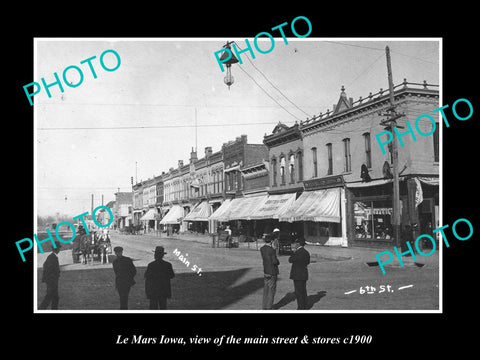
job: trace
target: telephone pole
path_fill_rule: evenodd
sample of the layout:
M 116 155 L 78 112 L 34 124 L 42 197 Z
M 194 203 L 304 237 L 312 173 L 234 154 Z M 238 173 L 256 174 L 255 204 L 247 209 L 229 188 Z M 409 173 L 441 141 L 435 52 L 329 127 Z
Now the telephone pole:
M 397 137 L 395 136 L 394 127 L 403 128 L 403 127 L 397 125 L 396 120 L 405 115 L 397 112 L 394 97 L 394 90 L 391 66 L 390 50 L 388 46 L 386 46 L 386 53 L 387 69 L 389 88 L 389 94 L 390 106 L 387 110 L 387 113 L 382 115 L 389 116 L 379 124 L 383 125 L 387 125 L 393 137 L 390 148 L 392 159 L 393 187 L 393 217 L 392 221 L 393 229 L 393 233 L 395 241 L 395 246 L 400 247 L 401 243 L 400 238 L 401 234 L 400 230 L 401 222 L 400 217 L 401 213 L 400 204 L 399 174 L 398 167 L 398 152 Z

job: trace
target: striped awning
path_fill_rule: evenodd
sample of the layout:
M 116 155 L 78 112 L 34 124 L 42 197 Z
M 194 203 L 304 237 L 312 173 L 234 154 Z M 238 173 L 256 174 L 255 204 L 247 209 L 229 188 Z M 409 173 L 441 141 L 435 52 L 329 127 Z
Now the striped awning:
M 237 198 L 232 200 L 232 205 L 230 206 L 230 210 L 228 216 L 229 220 L 250 220 L 252 215 L 259 206 L 264 203 L 268 196 L 264 195 L 262 196 L 256 196 L 241 198 Z
M 138 220 L 143 221 L 153 220 L 155 219 L 155 215 L 156 213 L 155 209 L 150 209 Z
M 250 219 L 260 220 L 261 219 L 277 219 L 281 217 L 286 211 L 288 211 L 295 201 L 296 197 L 296 193 L 286 193 L 288 194 L 269 195 L 263 199 L 263 200 L 253 211 L 250 215 Z
M 177 205 L 174 205 L 170 210 L 163 218 L 160 222 L 160 224 L 179 224 L 182 219 L 183 219 L 184 215 L 184 210 L 181 206 Z
M 207 202 L 209 201 L 204 200 L 196 205 L 192 210 L 183 220 L 184 221 L 208 221 L 209 216 L 211 215 L 212 211 L 211 205 Z
M 226 217 L 229 211 L 230 205 L 231 205 L 231 201 L 230 199 L 226 199 L 222 204 L 209 218 L 209 220 L 225 221 L 229 221 L 227 217 Z
M 293 203 L 287 211 L 280 216 L 279 220 L 287 222 L 302 221 L 327 222 L 334 222 L 338 223 L 341 221 L 340 214 L 340 187 L 320 190 L 310 191 L 303 192 L 299 198 Z

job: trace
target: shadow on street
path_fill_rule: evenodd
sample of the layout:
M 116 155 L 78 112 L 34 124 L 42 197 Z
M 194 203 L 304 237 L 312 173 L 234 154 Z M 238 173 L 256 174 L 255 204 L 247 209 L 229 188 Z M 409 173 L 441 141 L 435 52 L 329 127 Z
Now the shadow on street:
M 285 295 L 285 296 L 272 306 L 272 309 L 276 309 L 275 310 L 279 309 L 296 300 L 296 296 L 294 292 L 290 292 Z M 311 309 L 322 297 L 326 296 L 327 291 L 320 291 L 316 293 L 318 294 L 312 295 L 308 295 L 307 300 L 307 309 Z
M 251 268 L 244 268 L 235 270 L 204 272 L 199 276 L 196 272 L 177 273 L 172 281 L 172 298 L 168 300 L 168 310 L 218 310 L 223 309 L 257 291 L 263 287 L 263 277 L 253 278 L 248 273 Z M 60 304 L 58 309 L 69 310 L 101 310 L 108 309 L 115 310 L 119 308 L 119 298 L 114 286 L 114 274 L 112 268 L 89 269 L 62 271 L 59 283 Z M 144 289 L 144 273 L 147 267 L 137 267 L 136 283 L 131 289 L 129 299 L 129 310 L 148 310 L 148 303 Z M 41 282 L 42 270 L 38 269 L 38 302 L 39 304 L 45 295 L 45 285 Z

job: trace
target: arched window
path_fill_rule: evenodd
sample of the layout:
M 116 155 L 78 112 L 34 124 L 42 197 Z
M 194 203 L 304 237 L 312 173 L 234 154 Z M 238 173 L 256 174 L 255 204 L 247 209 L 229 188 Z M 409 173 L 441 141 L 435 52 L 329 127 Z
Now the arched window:
M 351 163 L 350 144 L 350 140 L 349 138 L 345 138 L 344 140 L 343 138 L 344 148 L 344 171 L 346 172 L 350 172 L 351 170 Z
M 290 178 L 290 182 L 292 185 L 295 181 L 295 157 L 293 153 L 291 153 L 289 157 L 289 168 Z
M 280 166 L 281 184 L 284 185 L 285 185 L 285 172 L 286 162 L 285 157 L 283 154 L 280 158 Z
M 277 162 L 276 158 L 272 158 L 271 162 L 272 180 L 272 186 L 277 186 Z
M 297 154 L 298 179 L 298 181 L 303 181 L 303 155 L 302 151 L 298 151 Z
M 371 147 L 370 132 L 369 134 L 368 132 L 363 134 L 365 147 L 365 161 L 367 168 L 371 168 L 372 167 L 371 156 Z
M 332 145 L 333 144 L 329 143 L 325 146 L 327 146 L 327 156 L 328 162 L 327 175 L 332 175 L 333 173 L 333 158 L 332 149 Z

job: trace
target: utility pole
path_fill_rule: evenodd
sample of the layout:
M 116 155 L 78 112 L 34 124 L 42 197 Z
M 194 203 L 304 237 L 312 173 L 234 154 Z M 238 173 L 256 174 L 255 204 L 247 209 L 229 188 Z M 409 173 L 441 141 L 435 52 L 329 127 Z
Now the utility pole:
M 387 68 L 389 88 L 389 92 L 390 108 L 387 109 L 387 113 L 385 115 L 389 117 L 380 123 L 382 125 L 388 125 L 389 131 L 392 133 L 393 139 L 391 143 L 392 167 L 393 179 L 393 217 L 392 221 L 393 229 L 393 233 L 395 241 L 395 246 L 399 247 L 401 246 L 400 235 L 401 237 L 400 226 L 401 226 L 400 215 L 401 211 L 400 206 L 399 173 L 398 168 L 398 152 L 397 137 L 395 136 L 394 127 L 403 128 L 403 127 L 397 125 L 396 120 L 404 115 L 396 112 L 396 107 L 394 97 L 394 90 L 391 66 L 390 50 L 388 46 L 386 46 L 386 52 Z

